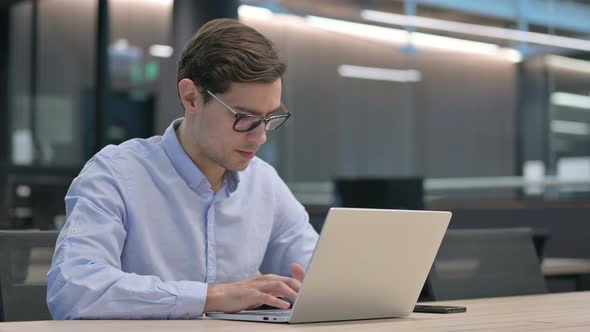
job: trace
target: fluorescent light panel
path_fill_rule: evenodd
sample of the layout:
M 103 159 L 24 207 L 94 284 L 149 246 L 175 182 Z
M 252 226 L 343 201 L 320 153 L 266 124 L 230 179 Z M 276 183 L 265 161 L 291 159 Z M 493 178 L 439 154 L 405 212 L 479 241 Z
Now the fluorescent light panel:
M 588 109 L 590 110 L 590 96 L 574 94 L 562 92 L 555 92 L 550 95 L 550 100 L 553 105 L 569 107 L 575 108 Z
M 547 55 L 546 58 L 546 64 L 550 66 L 579 72 L 590 73 L 590 61 L 588 61 L 577 59 L 560 56 L 554 55 Z
M 445 49 L 450 50 L 489 55 L 495 55 L 500 48 L 497 45 L 458 39 L 454 38 L 414 32 L 415 33 L 411 33 L 411 40 L 412 44 L 440 49 Z
M 581 135 L 583 136 L 590 135 L 590 127 L 587 123 L 570 121 L 556 120 L 551 120 L 551 129 L 554 133 L 574 135 Z
M 273 15 L 272 11 L 266 8 L 244 5 L 240 5 L 238 8 L 238 16 L 242 18 L 263 19 L 268 19 L 273 17 Z
M 514 62 L 519 62 L 522 58 L 521 54 L 517 50 L 501 48 L 497 45 L 489 43 L 478 42 L 423 33 L 409 32 L 403 30 L 387 28 L 364 24 L 313 16 L 307 16 L 306 20 L 310 26 L 333 32 L 343 33 L 366 39 L 370 39 L 387 42 L 404 43 L 410 42 L 415 45 L 423 47 L 427 47 L 471 53 L 500 56 Z
M 415 45 L 463 52 L 499 56 L 514 62 L 518 62 L 522 60 L 520 52 L 514 49 L 502 48 L 495 44 L 479 42 L 462 39 L 446 37 L 423 33 L 410 33 L 404 30 L 381 27 L 373 25 L 357 23 L 315 16 L 306 16 L 305 21 L 309 26 L 318 28 L 329 31 L 347 34 L 356 37 L 384 42 L 405 43 L 411 42 Z M 275 16 L 270 9 L 245 5 L 241 5 L 238 9 L 238 14 L 241 18 L 264 19 L 269 19 Z M 281 14 L 282 17 L 296 17 L 293 15 L 285 15 Z
M 121 58 L 138 59 L 142 57 L 143 51 L 142 49 L 136 46 L 131 46 L 127 39 L 122 38 L 114 41 L 109 47 L 108 51 L 110 56 Z
M 404 30 L 395 29 L 380 27 L 372 25 L 363 24 L 314 16 L 306 16 L 305 20 L 310 26 L 324 30 L 346 34 L 362 38 L 388 42 L 396 42 L 403 43 L 408 40 L 408 33 Z
M 173 50 L 172 46 L 155 44 L 150 46 L 149 51 L 150 55 L 157 57 L 167 58 L 171 56 L 173 54 Z
M 590 40 L 581 39 L 517 30 L 451 21 L 424 17 L 403 15 L 371 10 L 361 10 L 361 16 L 363 19 L 375 22 L 397 25 L 408 26 L 412 26 L 437 30 L 489 37 L 517 41 L 523 41 L 531 43 L 539 44 L 577 50 L 590 51 Z
M 163 5 L 171 6 L 173 4 L 173 0 L 151 0 L 152 2 L 159 3 Z
M 127 39 L 117 39 L 115 42 L 110 45 L 110 47 L 112 50 L 119 51 L 124 51 L 128 49 L 129 47 L 129 43 Z
M 348 65 L 340 65 L 338 68 L 338 72 L 342 77 L 346 77 L 363 79 L 384 81 L 403 82 L 417 82 L 421 80 L 421 73 L 417 70 L 409 69 L 411 70 L 402 70 L 383 68 Z

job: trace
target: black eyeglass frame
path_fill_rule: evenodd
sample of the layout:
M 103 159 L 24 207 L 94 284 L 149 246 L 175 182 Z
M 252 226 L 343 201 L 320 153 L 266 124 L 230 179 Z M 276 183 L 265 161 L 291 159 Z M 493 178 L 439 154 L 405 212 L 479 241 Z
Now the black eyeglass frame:
M 281 102 L 280 108 L 287 114 L 273 115 L 265 118 L 258 115 L 246 114 L 238 112 L 229 106 L 209 90 L 206 90 L 207 93 L 223 106 L 226 110 L 230 112 L 234 115 L 235 119 L 232 129 L 237 132 L 247 132 L 253 130 L 257 127 L 264 122 L 266 131 L 273 131 L 281 127 L 291 116 L 291 114 Z M 258 120 L 251 125 L 251 126 L 244 130 L 238 129 L 237 130 L 237 126 L 240 120 L 245 118 L 253 118 Z M 273 128 L 269 129 L 268 124 L 271 120 L 284 119 L 280 124 Z

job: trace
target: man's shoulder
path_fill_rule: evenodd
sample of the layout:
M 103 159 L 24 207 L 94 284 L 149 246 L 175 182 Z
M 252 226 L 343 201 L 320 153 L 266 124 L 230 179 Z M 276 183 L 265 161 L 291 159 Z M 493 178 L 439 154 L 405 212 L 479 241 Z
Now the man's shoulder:
M 240 182 L 242 184 L 247 184 L 247 186 L 254 186 L 260 190 L 273 192 L 279 189 L 283 181 L 274 167 L 269 163 L 257 157 L 254 157 L 247 168 L 239 174 Z
M 156 155 L 162 151 L 161 144 L 161 136 L 155 136 L 145 139 L 135 138 L 124 142 L 118 145 L 109 145 L 105 147 L 94 156 L 93 159 L 99 158 L 123 171 L 132 171 L 133 168 L 143 165 L 155 155 Z
M 255 156 L 251 161 L 247 168 L 245 169 L 243 173 L 248 176 L 254 176 L 252 175 L 263 176 L 278 176 L 278 174 L 273 166 L 267 162 L 260 158 Z

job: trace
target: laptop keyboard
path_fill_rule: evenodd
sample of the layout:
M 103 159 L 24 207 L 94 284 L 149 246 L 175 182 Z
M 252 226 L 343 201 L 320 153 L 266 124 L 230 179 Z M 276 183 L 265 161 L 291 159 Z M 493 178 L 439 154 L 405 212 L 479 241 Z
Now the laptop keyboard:
M 274 310 L 253 310 L 243 311 L 239 313 L 241 314 L 259 315 L 276 316 L 287 316 L 291 313 L 290 309 L 278 309 Z

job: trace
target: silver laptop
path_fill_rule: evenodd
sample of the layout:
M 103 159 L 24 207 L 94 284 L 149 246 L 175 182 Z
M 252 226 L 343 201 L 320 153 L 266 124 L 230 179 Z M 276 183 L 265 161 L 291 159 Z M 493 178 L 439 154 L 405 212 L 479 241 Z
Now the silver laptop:
M 232 314 L 222 313 L 209 313 L 205 315 L 210 318 L 269 322 L 298 323 L 399 317 L 409 315 L 413 310 L 451 218 L 451 212 L 336 208 L 331 208 L 329 212 L 297 299 L 290 310 L 247 310 Z

